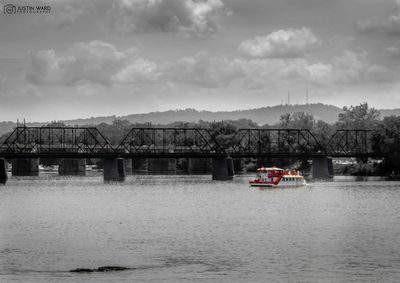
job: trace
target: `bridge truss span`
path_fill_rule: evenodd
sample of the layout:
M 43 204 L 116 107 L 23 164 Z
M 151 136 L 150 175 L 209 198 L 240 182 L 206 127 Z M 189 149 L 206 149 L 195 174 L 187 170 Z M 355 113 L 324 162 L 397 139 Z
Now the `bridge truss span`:
M 132 156 L 188 156 L 194 157 L 225 155 L 225 151 L 217 142 L 213 134 L 209 129 L 199 128 L 132 128 L 117 147 L 117 151 L 122 154 L 126 154 Z
M 102 155 L 115 154 L 115 151 L 108 141 L 98 129 L 94 127 L 17 127 L 4 141 L 1 145 L 0 150 L 3 156 L 7 155 L 24 157 L 34 156 L 51 157 L 68 157 L 83 156 L 88 157 Z
M 327 147 L 327 152 L 330 156 L 343 157 L 375 157 L 372 148 L 372 130 L 354 129 L 350 130 L 342 129 L 336 131 L 333 135 L 328 142 Z
M 327 156 L 338 157 L 376 157 L 372 148 L 372 131 L 366 130 L 338 130 L 328 141 L 321 144 L 316 136 L 308 129 L 257 128 L 249 129 L 239 129 L 233 134 L 228 135 L 208 128 L 132 128 L 121 141 L 113 144 L 95 127 L 23 127 L 16 128 L 0 142 L 0 156 L 6 158 L 42 157 L 51 158 L 111 158 L 118 157 L 133 158 L 137 157 L 150 158 L 197 158 L 207 158 L 229 156 L 236 158 L 279 157 L 286 158 Z
M 307 129 L 255 129 L 238 129 L 237 142 L 233 147 L 233 151 L 232 155 L 237 156 L 243 156 L 270 157 L 291 156 L 296 157 L 318 155 L 324 155 L 325 151 L 311 131 Z

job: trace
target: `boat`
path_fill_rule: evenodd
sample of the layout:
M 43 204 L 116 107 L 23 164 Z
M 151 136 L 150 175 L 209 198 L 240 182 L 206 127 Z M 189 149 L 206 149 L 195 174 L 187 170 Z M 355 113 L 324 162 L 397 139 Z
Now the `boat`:
M 250 186 L 255 187 L 286 187 L 303 186 L 307 184 L 303 176 L 296 170 L 287 170 L 275 167 L 262 167 L 257 169 L 257 178 L 249 182 Z

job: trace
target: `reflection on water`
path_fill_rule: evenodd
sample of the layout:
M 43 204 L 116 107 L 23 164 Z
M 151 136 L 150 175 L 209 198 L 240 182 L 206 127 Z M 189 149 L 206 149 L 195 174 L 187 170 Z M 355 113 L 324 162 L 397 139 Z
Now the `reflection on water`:
M 400 280 L 400 183 L 371 179 L 367 182 L 338 177 L 328 182 L 310 182 L 307 186 L 298 188 L 261 190 L 249 187 L 247 181 L 253 176 L 242 176 L 226 182 L 211 181 L 209 176 L 132 176 L 125 183 L 104 184 L 100 175 L 70 178 L 51 175 L 26 178 L 11 178 L 6 186 L 0 187 L 0 282 L 173 282 L 177 281 L 200 282 L 263 282 L 267 281 L 312 282 L 396 282 Z M 104 272 L 72 273 L 68 271 L 79 268 L 95 269 L 102 266 L 122 266 L 128 270 Z

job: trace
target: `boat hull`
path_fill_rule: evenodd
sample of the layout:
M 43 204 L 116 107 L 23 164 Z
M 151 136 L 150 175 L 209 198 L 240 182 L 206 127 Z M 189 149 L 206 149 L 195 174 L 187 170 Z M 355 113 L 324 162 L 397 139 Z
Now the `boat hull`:
M 277 184 L 268 183 L 256 182 L 249 182 L 250 186 L 253 187 L 270 187 L 274 188 L 279 187 L 296 187 L 305 186 L 306 184 L 306 182 L 305 181 L 301 182 L 284 182 L 282 181 Z

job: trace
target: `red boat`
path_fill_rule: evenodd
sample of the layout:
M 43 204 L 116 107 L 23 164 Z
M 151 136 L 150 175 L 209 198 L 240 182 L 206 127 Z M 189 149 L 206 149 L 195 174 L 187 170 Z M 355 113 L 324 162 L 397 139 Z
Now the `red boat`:
M 299 171 L 295 170 L 287 170 L 275 167 L 262 167 L 257 169 L 257 177 L 254 181 L 249 181 L 250 186 L 259 187 L 277 187 L 298 186 L 302 186 L 307 184 L 303 176 L 300 175 Z

